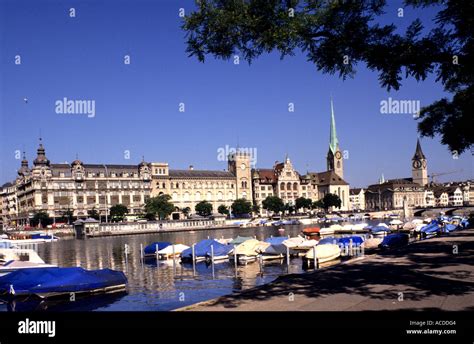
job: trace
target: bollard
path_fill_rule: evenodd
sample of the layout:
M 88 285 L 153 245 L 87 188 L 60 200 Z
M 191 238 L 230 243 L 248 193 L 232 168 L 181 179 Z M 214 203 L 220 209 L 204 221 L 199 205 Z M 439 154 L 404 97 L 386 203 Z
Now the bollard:
M 236 272 L 237 270 L 237 264 L 238 266 L 237 257 L 236 248 L 235 244 L 233 249 L 234 255 L 234 265 Z
M 213 266 L 214 264 L 214 248 L 212 244 L 211 246 L 211 262 Z
M 263 273 L 263 258 L 261 254 L 259 257 L 260 273 L 264 274 Z
M 159 255 L 158 250 L 159 252 L 158 245 L 157 243 L 155 246 L 156 259 L 159 260 Z
M 175 250 L 175 246 L 173 243 L 172 247 L 172 251 L 173 267 L 173 273 L 176 274 L 176 260 L 175 253 L 176 255 Z
M 143 261 L 144 256 L 143 251 L 143 244 L 140 244 L 140 257 Z
M 125 260 L 127 265 L 128 261 L 128 252 L 129 254 L 128 249 L 129 248 L 128 244 L 125 244 L 124 246 Z
M 286 259 L 287 265 L 289 268 L 290 263 L 290 259 L 289 248 L 287 245 L 286 250 Z
M 314 267 L 314 269 L 317 269 L 317 261 L 316 250 L 316 246 L 313 246 L 313 257 L 314 263 L 313 261 Z
M 353 240 L 354 239 L 350 238 L 349 243 L 349 255 L 352 256 L 353 254 Z
M 193 244 L 192 247 L 192 255 L 193 271 L 193 277 L 195 274 L 195 263 L 196 265 L 195 256 L 195 244 Z

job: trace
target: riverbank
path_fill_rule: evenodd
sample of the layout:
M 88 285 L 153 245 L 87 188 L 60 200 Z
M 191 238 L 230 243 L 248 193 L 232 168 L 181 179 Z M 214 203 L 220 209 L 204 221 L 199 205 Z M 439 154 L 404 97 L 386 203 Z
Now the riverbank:
M 474 310 L 474 230 L 465 230 L 452 233 L 448 236 L 438 237 L 413 243 L 401 249 L 372 255 L 330 268 L 312 273 L 282 276 L 269 284 L 218 298 L 179 309 L 195 311 L 350 311 L 377 310 Z

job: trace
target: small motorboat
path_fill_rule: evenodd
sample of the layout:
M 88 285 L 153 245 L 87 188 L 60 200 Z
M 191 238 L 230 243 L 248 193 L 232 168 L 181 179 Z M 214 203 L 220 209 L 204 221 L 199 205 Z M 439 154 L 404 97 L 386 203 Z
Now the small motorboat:
M 427 225 L 421 228 L 420 231 L 421 234 L 426 237 L 428 236 L 432 236 L 437 235 L 440 231 L 441 233 L 441 228 L 438 222 L 439 221 L 434 220 Z
M 50 267 L 41 269 L 25 269 L 12 272 L 4 276 L 0 277 L 0 298 L 11 299 L 24 296 L 36 296 L 42 298 L 46 298 L 66 296 L 69 297 L 71 293 L 78 294 L 85 294 L 108 293 L 122 291 L 126 290 L 127 279 L 123 272 L 109 269 L 95 270 L 86 270 L 80 267 Z
M 21 249 L 10 248 L 6 249 L 0 249 L 0 274 L 8 273 L 13 271 L 30 268 L 42 268 L 55 267 L 55 265 L 47 264 L 42 260 L 34 250 L 28 249 Z
M 334 228 L 330 228 L 333 227 L 331 226 L 328 228 L 321 228 L 319 232 L 319 233 L 321 236 L 334 234 L 335 231 Z M 340 227 L 342 226 L 336 225 L 333 226 L 338 226 Z
M 390 234 L 385 237 L 384 238 L 382 242 L 380 243 L 379 248 L 384 249 L 388 249 L 400 247 L 407 245 L 409 241 L 409 235 L 405 233 L 393 233 L 395 234 Z
M 319 246 L 319 245 L 311 249 L 309 249 L 304 257 L 308 262 L 313 261 L 316 253 L 316 258 L 320 264 L 338 258 L 341 254 L 341 250 L 339 246 L 331 244 L 326 244 L 328 245 L 323 245 Z
M 159 260 L 160 259 L 166 260 L 164 259 L 166 259 L 179 257 L 182 252 L 190 247 L 182 244 L 174 244 L 172 245 L 166 246 L 166 247 L 158 251 Z
M 387 235 L 390 231 L 390 229 L 386 226 L 376 226 L 371 229 L 371 232 L 373 236 L 383 236 Z
M 229 252 L 233 249 L 233 247 L 229 245 L 222 245 L 218 246 L 210 245 L 208 251 L 206 252 L 205 259 L 207 263 L 218 262 L 220 262 L 228 260 L 228 256 Z
M 321 229 L 318 227 L 309 227 L 302 230 L 303 234 L 309 236 L 315 235 L 319 235 Z
M 160 250 L 164 249 L 169 246 L 172 245 L 170 242 L 154 242 L 154 243 L 147 245 L 143 250 L 144 255 L 145 257 L 156 256 L 157 252 L 159 253 Z
M 289 247 L 290 249 L 300 251 L 306 251 L 316 245 L 317 245 L 318 241 L 316 240 L 308 240 L 300 236 L 296 236 L 298 237 L 289 238 L 284 241 L 283 240 L 283 244 Z
M 194 258 L 196 262 L 205 261 L 208 254 L 210 255 L 211 251 L 211 247 L 213 245 L 214 253 L 218 252 L 219 253 L 221 252 L 220 247 L 224 247 L 223 251 L 228 248 L 227 254 L 232 248 L 230 245 L 224 245 L 213 239 L 204 239 L 194 245 Z M 182 262 L 193 262 L 193 248 L 191 247 L 182 251 L 180 256 Z
M 372 249 L 378 248 L 381 243 L 383 240 L 383 238 L 379 237 L 371 237 L 373 238 L 369 238 L 364 241 L 364 248 L 367 249 L 371 250 Z
M 254 239 L 255 238 L 251 237 L 238 236 L 232 240 L 227 244 L 231 245 L 235 245 L 235 246 L 239 245 L 248 240 Z
M 228 255 L 229 258 L 232 262 L 236 257 L 238 264 L 245 264 L 256 260 L 259 253 L 267 248 L 271 244 L 254 239 L 250 239 L 240 244 L 230 251 Z
M 260 256 L 262 260 L 281 260 L 287 253 L 290 249 L 283 242 L 289 238 L 285 237 L 272 237 L 266 239 L 265 242 L 269 244 L 267 247 L 260 251 L 261 255 Z

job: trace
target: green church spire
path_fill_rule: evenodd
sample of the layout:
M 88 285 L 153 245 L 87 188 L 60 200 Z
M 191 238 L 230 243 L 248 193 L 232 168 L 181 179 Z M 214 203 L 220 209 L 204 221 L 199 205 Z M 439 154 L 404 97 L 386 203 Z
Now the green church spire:
M 329 147 L 333 154 L 337 151 L 338 145 L 338 141 L 336 132 L 336 128 L 334 112 L 332 97 L 331 99 L 331 115 L 330 134 L 330 140 Z

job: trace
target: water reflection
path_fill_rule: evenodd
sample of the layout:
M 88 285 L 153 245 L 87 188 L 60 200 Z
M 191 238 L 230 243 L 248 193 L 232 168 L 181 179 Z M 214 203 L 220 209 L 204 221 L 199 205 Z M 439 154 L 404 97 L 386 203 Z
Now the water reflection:
M 205 238 L 233 238 L 237 235 L 255 237 L 260 240 L 273 236 L 295 236 L 301 233 L 303 226 L 286 226 L 283 234 L 274 228 L 265 227 L 212 230 L 190 232 L 168 233 L 95 238 L 83 240 L 67 239 L 40 245 L 37 253 L 48 263 L 64 267 L 79 266 L 88 269 L 97 269 L 108 268 L 124 271 L 128 279 L 128 294 L 88 298 L 75 303 L 69 302 L 61 303 L 41 302 L 37 305 L 31 300 L 22 304 L 18 302 L 14 305 L 0 305 L 0 310 L 77 310 L 126 311 L 130 310 L 147 311 L 170 310 L 198 302 L 267 283 L 284 274 L 291 273 L 301 273 L 307 270 L 300 258 L 291 258 L 289 267 L 284 260 L 270 263 L 266 262 L 262 265 L 257 261 L 235 268 L 234 264 L 226 261 L 209 265 L 204 262 L 194 264 L 182 264 L 177 260 L 157 261 L 153 258 L 140 259 L 140 247 L 156 241 L 165 241 L 184 244 L 189 246 Z M 125 244 L 129 245 L 129 254 L 125 255 Z

